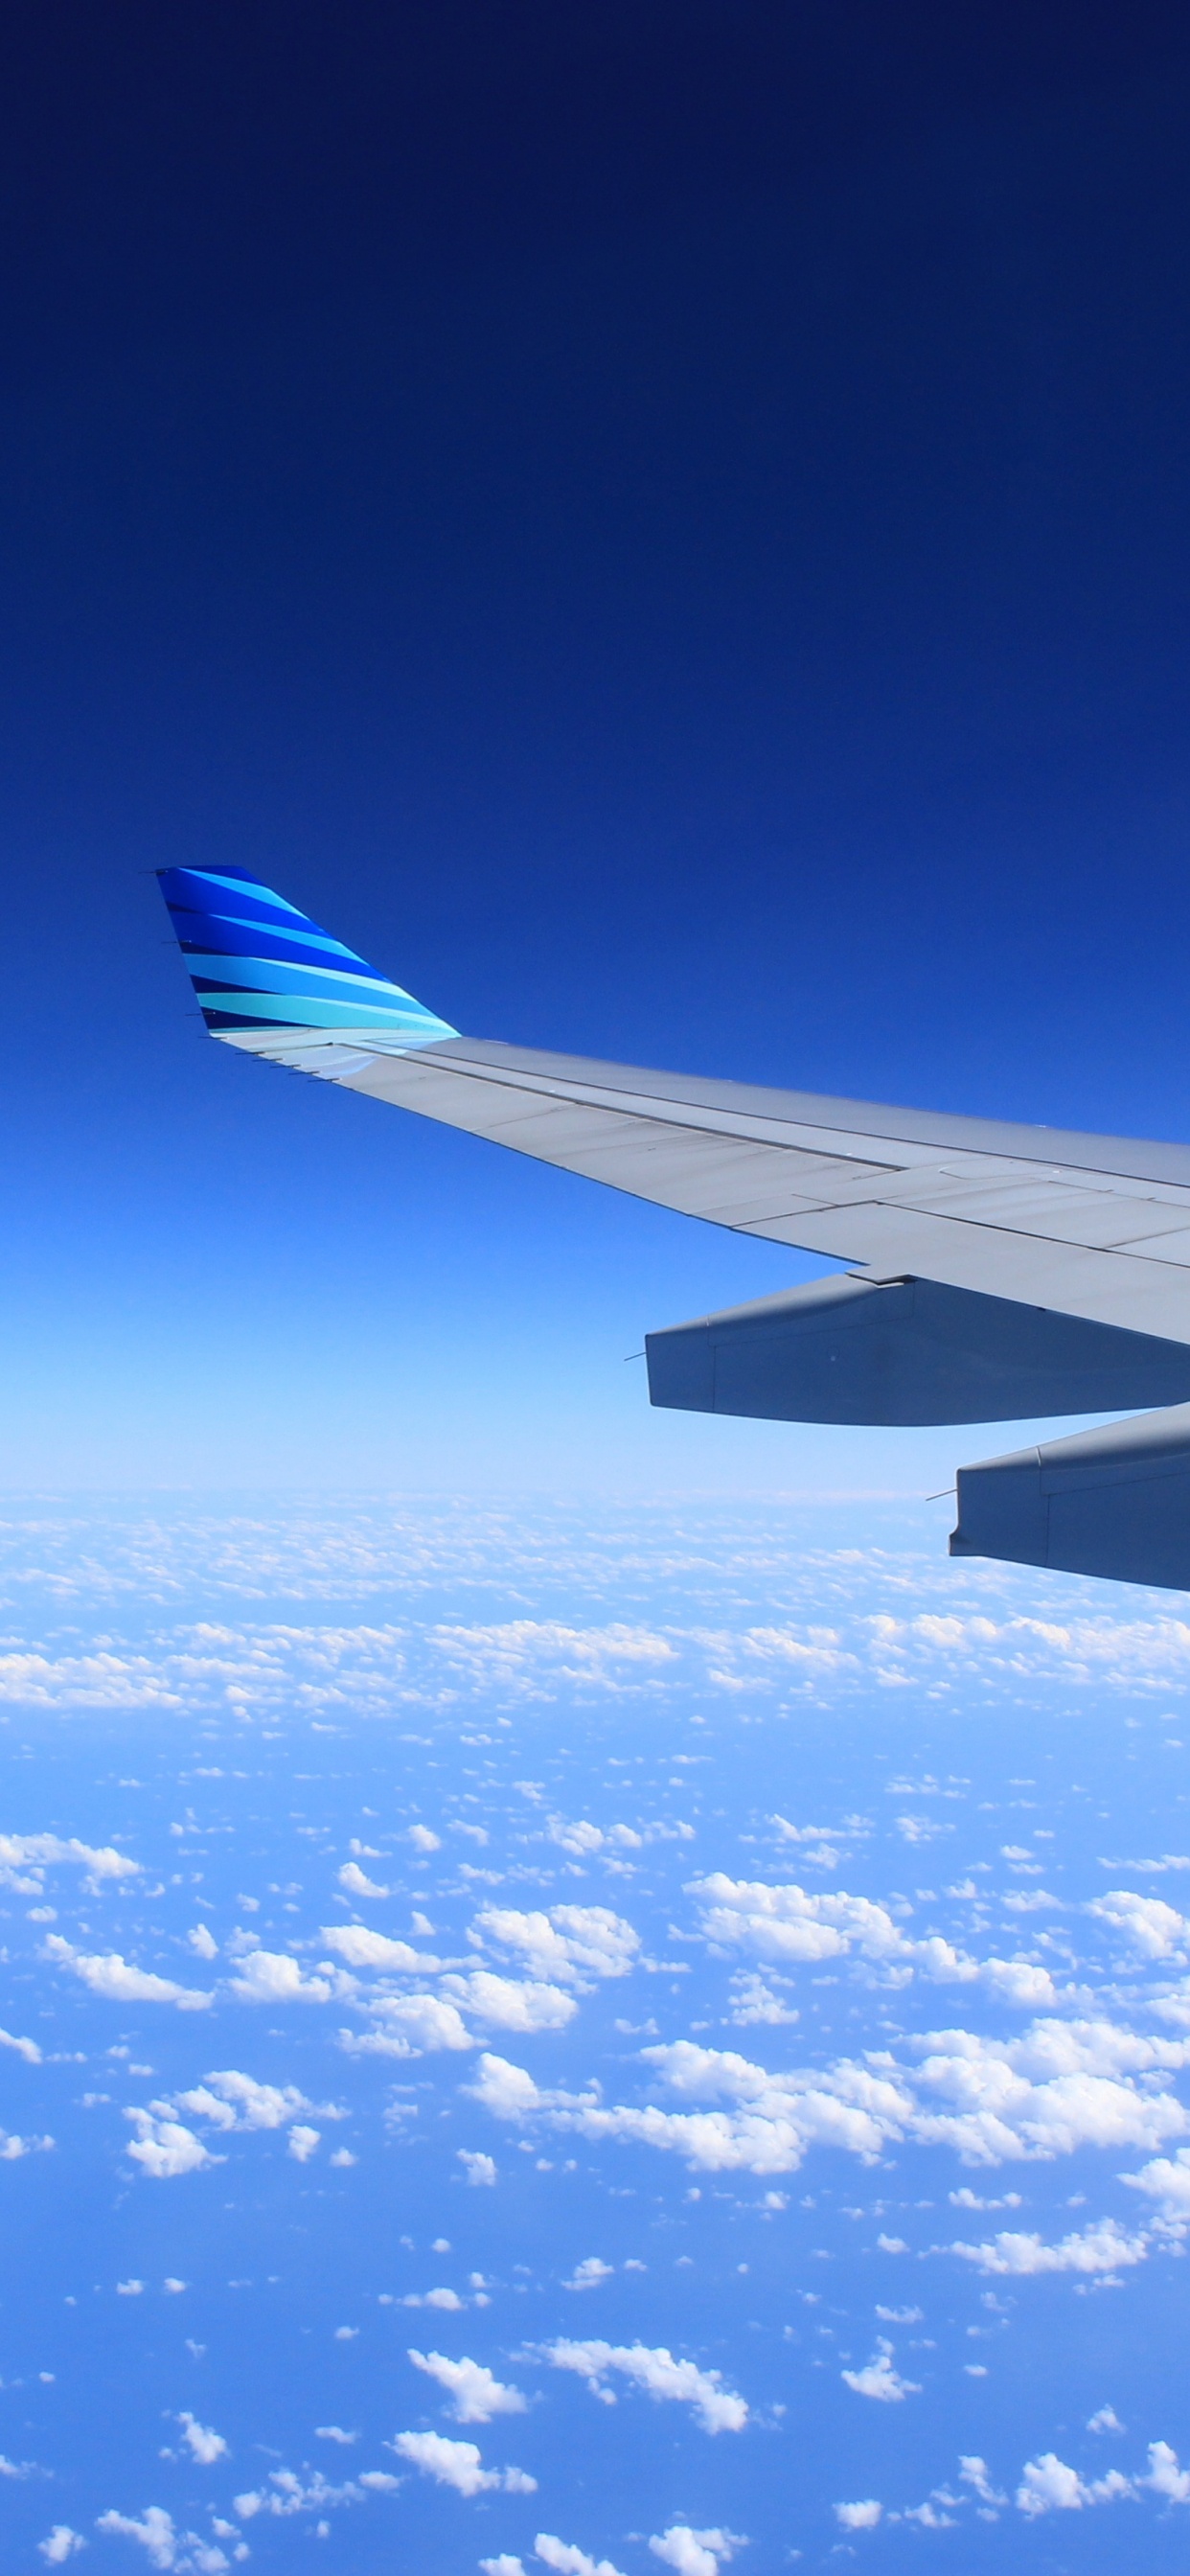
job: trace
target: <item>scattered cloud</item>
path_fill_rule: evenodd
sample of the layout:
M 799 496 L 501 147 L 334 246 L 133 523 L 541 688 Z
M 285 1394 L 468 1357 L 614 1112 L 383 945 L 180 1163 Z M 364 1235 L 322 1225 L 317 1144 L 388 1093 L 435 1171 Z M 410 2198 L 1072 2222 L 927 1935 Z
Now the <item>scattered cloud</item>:
M 328 2510 L 362 2501 L 368 2491 L 391 2492 L 400 2482 L 389 2473 L 381 2471 L 363 2471 L 358 2478 L 335 2486 L 318 2471 L 300 2476 L 287 2468 L 271 2471 L 264 2486 L 235 2496 L 234 2509 L 241 2521 L 250 2521 L 259 2516 L 286 2519 L 308 2513 L 325 2514 Z
M 604 2403 L 615 2403 L 615 2393 L 608 2383 L 613 2376 L 623 2377 L 659 2402 L 677 2402 L 691 2406 L 704 2430 L 712 2434 L 741 2431 L 749 2420 L 746 2400 L 725 2385 L 719 2370 L 704 2371 L 691 2361 L 676 2360 L 667 2347 L 625 2346 L 594 2339 L 581 2341 L 561 2338 L 542 2348 L 552 2367 L 577 2374 Z
M 111 1846 L 93 1847 L 73 1837 L 65 1840 L 54 1834 L 14 1835 L 0 1834 L 0 1882 L 12 1886 L 20 1893 L 40 1893 L 46 1869 L 68 1864 L 79 1866 L 93 1884 L 130 1879 L 140 1874 L 140 1864 Z M 0 1672 L 8 1659 L 0 1658 Z
M 355 1861 L 349 1861 L 340 1868 L 337 1874 L 339 1883 L 351 1896 L 373 1899 L 384 1899 L 390 1895 L 389 1889 L 372 1881 Z
M 409 2347 L 409 2357 L 418 2369 L 437 2381 L 447 2394 L 456 2420 L 465 2423 L 485 2423 L 502 2414 L 517 2414 L 526 2412 L 527 2400 L 517 2388 L 500 2382 L 487 2367 L 465 2356 L 456 2361 L 436 2352 L 426 2354 Z
M 1168 2504 L 1190 2505 L 1190 2470 L 1181 2469 L 1177 2452 L 1162 2440 L 1148 2445 L 1148 2470 L 1137 2483 L 1153 2491 Z
M 584 2291 L 596 2288 L 613 2276 L 614 2268 L 598 2256 L 593 2255 L 582 2259 L 575 2267 L 569 2278 L 561 2286 L 572 2291 Z
M 470 1938 L 522 1956 L 539 1976 L 558 1982 L 585 1985 L 589 1979 L 618 1978 L 633 1969 L 640 1949 L 639 1937 L 633 1927 L 608 1908 L 560 1905 L 544 1911 L 523 1912 L 508 1908 L 488 1907 L 477 1916 Z
M 791 2006 L 759 1975 L 753 1972 L 739 1972 L 731 1978 L 732 2000 L 729 2017 L 734 2025 L 741 2027 L 761 2025 L 788 2026 L 795 2024 L 800 2017 L 797 2008 Z
M 554 2535 L 539 2532 L 534 2543 L 536 2557 L 558 2576 L 622 2576 L 608 2559 L 597 2560 L 575 2544 L 564 2543 Z
M 18 2054 L 29 2064 L 40 2064 L 42 2060 L 42 2052 L 38 2044 L 30 2038 L 13 2035 L 4 2030 L 0 2030 L 0 2047 L 6 2047 Z
M 487 2025 L 526 2034 L 562 2029 L 572 2020 L 578 2008 L 574 1996 L 547 1982 L 513 1980 L 486 1970 L 476 1970 L 465 1976 L 450 1974 L 444 1980 L 444 1991 L 462 2008 Z
M 1190 2149 L 1178 2149 L 1172 2158 L 1162 2157 L 1151 2159 L 1137 2172 L 1123 2174 L 1120 2178 L 1126 2185 L 1158 2203 L 1162 2220 L 1168 2227 L 1176 2229 L 1190 2228 Z
M 146 2175 L 156 2179 L 172 2179 L 217 2162 L 197 2134 L 170 2117 L 159 2117 L 140 2109 L 129 2109 L 124 2116 L 136 2126 L 138 2136 L 126 2151 Z
M 201 2465 L 208 2466 L 227 2456 L 229 2447 L 225 2438 L 211 2428 L 203 2425 L 188 2411 L 183 2411 L 178 2418 L 191 2457 Z
M 873 2358 L 860 2369 L 843 2368 L 840 2375 L 853 2392 L 865 2398 L 884 2403 L 900 2403 L 912 2395 L 921 2393 L 920 2385 L 904 2378 L 896 2371 L 893 2358 L 894 2348 L 885 2338 L 879 2338 Z
M 493 2158 L 487 2152 L 462 2149 L 457 2149 L 455 2155 L 463 2165 L 468 2186 L 494 2186 L 498 2178 L 498 2170 Z
M 434 1970 L 438 1964 L 436 1960 L 418 1953 L 408 1942 L 385 1935 L 368 1926 L 352 1924 L 340 1926 L 323 1927 L 319 1935 L 321 1942 L 354 1968 L 423 1974 Z
M 238 2069 L 222 2069 L 207 2074 L 200 2085 L 178 2094 L 169 2108 L 181 2108 L 191 2115 L 201 2117 L 218 2130 L 277 2130 L 313 2107 L 299 2089 L 291 2085 L 279 2086 L 261 2082 Z
M 491 2489 L 524 2494 L 536 2491 L 536 2481 L 517 2468 L 484 2469 L 480 2451 L 474 2443 L 456 2440 L 433 2432 L 401 2432 L 390 2446 L 414 2467 L 467 2498 Z
M 341 2033 L 340 2044 L 348 2054 L 371 2054 L 404 2057 L 440 2051 L 467 2051 L 476 2044 L 457 2007 L 450 1999 L 427 1992 L 379 1998 L 372 2008 L 378 2026 L 364 2033 Z
M 273 1953 L 262 1948 L 248 1952 L 241 1961 L 240 1973 L 230 1981 L 231 1991 L 244 2003 L 274 2005 L 295 2002 L 320 2004 L 331 2000 L 336 1987 L 324 1977 L 304 1975 L 297 1959 L 288 1953 Z
M 1151 1960 L 1183 1955 L 1190 1924 L 1182 1914 L 1161 1899 L 1126 1890 L 1114 1890 L 1091 1902 L 1087 1910 L 1091 1915 L 1110 1924 L 1141 1957 Z
M 1016 2495 L 1016 2505 L 1028 2518 L 1035 2519 L 1054 2511 L 1078 2510 L 1134 2497 L 1136 2492 L 1133 2482 L 1113 2469 L 1105 2477 L 1087 2482 L 1051 2450 L 1026 2463 Z
M 988 2508 L 997 2510 L 1007 2504 L 1008 2498 L 996 2489 L 989 2473 L 986 2461 L 980 2455 L 960 2455 L 959 2468 L 960 2482 L 970 2488 L 978 2500 Z
M 1145 2235 L 1128 2236 L 1109 2218 L 1054 2243 L 1046 2243 L 1037 2234 L 1000 2231 L 993 2240 L 976 2245 L 957 2241 L 948 2250 L 977 2265 L 985 2274 L 1018 2277 L 1053 2273 L 1112 2274 L 1145 2261 L 1150 2243 Z
M 719 2567 L 731 2561 L 738 2549 L 747 2545 L 743 2538 L 720 2528 L 696 2530 L 683 2523 L 673 2523 L 663 2534 L 651 2536 L 649 2542 L 650 2551 L 680 2576 L 718 2576 Z
M 212 1994 L 180 1986 L 174 1980 L 144 1971 L 125 1960 L 121 1953 L 87 1954 L 79 1951 L 61 1935 L 50 1934 L 44 1943 L 44 1955 L 56 1964 L 66 1967 L 92 1991 L 105 1999 L 122 2003 L 170 2004 L 187 2011 L 208 2009 L 212 2001 Z
M 125 2537 L 137 2543 L 145 2552 L 149 2566 L 157 2570 L 176 2571 L 176 2576 L 218 2576 L 230 2564 L 222 2549 L 205 2541 L 191 2531 L 178 2531 L 168 2510 L 150 2504 L 138 2518 L 109 2509 L 97 2518 L 96 2529 L 108 2535 Z

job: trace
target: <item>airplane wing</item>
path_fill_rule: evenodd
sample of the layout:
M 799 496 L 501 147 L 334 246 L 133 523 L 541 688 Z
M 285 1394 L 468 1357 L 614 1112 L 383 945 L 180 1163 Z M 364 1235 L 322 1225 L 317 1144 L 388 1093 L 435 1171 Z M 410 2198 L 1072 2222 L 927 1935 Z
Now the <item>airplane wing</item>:
M 464 1037 L 258 881 L 238 869 L 162 871 L 161 885 L 209 1031 L 232 1048 L 427 1116 L 690 1216 L 846 1263 L 849 1274 L 647 1337 L 652 1399 L 664 1405 L 786 1419 L 879 1422 L 987 1421 L 1148 1405 L 1180 1407 L 1190 1396 L 1190 1148 L 949 1116 L 621 1066 Z M 1171 1476 L 1186 1475 L 1185 1527 L 1175 1574 L 1151 1571 L 1128 1578 L 1190 1585 L 1190 1410 L 1182 1469 L 1166 1438 L 1155 1449 L 1167 1506 Z M 955 1553 L 971 1552 L 982 1531 L 973 1479 L 992 1469 L 964 1470 Z M 1047 1552 L 1021 1561 L 1065 1564 L 1052 1494 L 1042 1515 Z M 1091 1475 L 1085 1453 L 1079 1465 L 1029 1470 L 1050 1480 Z M 1113 1561 L 1072 1570 L 1126 1572 Z M 999 1543 L 977 1552 L 1020 1555 Z

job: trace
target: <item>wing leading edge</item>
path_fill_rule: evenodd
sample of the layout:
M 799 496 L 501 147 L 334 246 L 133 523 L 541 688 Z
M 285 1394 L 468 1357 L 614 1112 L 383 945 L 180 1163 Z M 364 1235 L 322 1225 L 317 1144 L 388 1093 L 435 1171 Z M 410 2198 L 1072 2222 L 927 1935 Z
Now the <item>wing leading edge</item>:
M 210 1033 L 234 1048 L 427 1116 L 690 1216 L 846 1263 L 853 1276 L 649 1338 L 654 1402 L 799 1420 L 961 1421 L 1181 1402 L 1190 1396 L 1190 1148 L 969 1119 L 649 1071 L 466 1038 L 253 877 L 239 870 L 164 870 L 161 885 Z M 1186 1464 L 1184 1580 L 1190 1588 L 1190 1463 Z M 1061 1563 L 1061 1555 L 1038 1556 L 1034 1513 L 1025 1561 Z

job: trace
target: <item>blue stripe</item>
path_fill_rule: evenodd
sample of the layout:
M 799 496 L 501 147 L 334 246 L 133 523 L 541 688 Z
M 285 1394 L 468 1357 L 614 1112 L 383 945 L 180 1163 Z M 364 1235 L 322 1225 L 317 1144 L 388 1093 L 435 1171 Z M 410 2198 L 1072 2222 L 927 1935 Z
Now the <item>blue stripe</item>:
M 296 968 L 314 966 L 333 972 L 354 969 L 368 980 L 388 981 L 362 959 L 342 947 L 327 947 L 312 938 L 299 946 L 292 935 L 263 933 L 258 925 L 251 926 L 251 936 L 225 932 L 219 923 L 191 916 L 191 935 L 179 936 L 179 943 L 186 957 L 219 956 L 234 958 L 249 956 Z
M 307 918 L 295 907 L 248 873 L 222 872 L 187 869 L 172 869 L 159 873 L 166 904 L 177 894 L 184 900 L 198 898 L 209 902 L 212 890 L 219 889 L 235 895 L 237 900 L 260 904 L 265 915 L 287 914 L 299 919 Z
M 232 914 L 195 913 L 191 917 L 196 924 L 203 923 L 210 931 L 219 933 L 250 930 L 257 941 L 263 938 L 266 944 L 261 953 L 299 955 L 306 950 L 321 950 L 329 956 L 347 960 L 362 967 L 368 972 L 375 972 L 359 954 L 319 929 L 298 930 L 287 922 L 274 929 L 268 924 L 240 918 Z M 195 940 L 188 940 L 180 935 L 182 946 L 202 944 Z M 231 953 L 244 944 L 232 940 Z M 208 945 L 221 946 L 221 939 L 210 939 Z

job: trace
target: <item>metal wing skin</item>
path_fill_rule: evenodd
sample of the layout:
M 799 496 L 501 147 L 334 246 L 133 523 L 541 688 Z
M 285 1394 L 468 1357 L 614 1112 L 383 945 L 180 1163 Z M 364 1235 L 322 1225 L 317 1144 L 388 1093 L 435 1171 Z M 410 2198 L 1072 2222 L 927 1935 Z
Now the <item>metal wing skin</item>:
M 1190 1148 L 971 1119 L 639 1069 L 464 1037 L 254 878 L 237 869 L 163 871 L 161 885 L 210 1033 L 233 1048 L 427 1116 L 690 1216 L 846 1263 L 850 1275 L 648 1337 L 654 1402 L 791 1419 L 838 1421 L 983 1421 L 1141 1405 L 1179 1406 L 1190 1397 Z M 1186 1433 L 1185 1548 L 1176 1580 L 1190 1587 L 1190 1429 Z M 1034 1512 L 1026 1561 L 1062 1563 L 1062 1555 L 1038 1554 Z M 1174 1483 L 1169 1440 L 1160 1439 L 1163 1485 Z M 1168 1571 L 1128 1577 L 1170 1583 Z M 955 1552 L 970 1552 L 960 1524 Z

